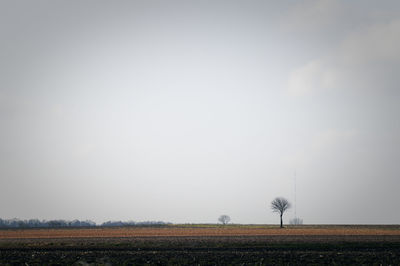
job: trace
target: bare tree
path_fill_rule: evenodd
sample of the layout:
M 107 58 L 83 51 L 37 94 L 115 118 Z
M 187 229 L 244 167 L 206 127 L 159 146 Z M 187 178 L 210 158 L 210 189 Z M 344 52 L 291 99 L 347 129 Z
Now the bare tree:
M 285 211 L 291 206 L 287 199 L 280 197 L 276 197 L 271 203 L 271 207 L 274 213 L 275 212 L 276 212 L 280 214 L 280 228 L 283 228 L 283 220 L 282 218 Z
M 221 215 L 218 219 L 218 221 L 222 223 L 224 225 L 225 225 L 230 222 L 231 218 L 227 215 Z
M 292 219 L 288 222 L 292 225 L 302 225 L 303 223 L 303 219 L 301 219 L 297 217 L 296 217 Z

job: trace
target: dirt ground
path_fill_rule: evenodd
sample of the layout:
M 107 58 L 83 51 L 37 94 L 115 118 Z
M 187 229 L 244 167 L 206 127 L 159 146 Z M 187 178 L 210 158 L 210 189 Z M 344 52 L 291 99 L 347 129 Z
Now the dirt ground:
M 0 265 L 164 265 L 350 265 L 400 265 L 400 228 L 396 226 L 307 226 L 280 229 L 271 227 L 237 226 L 226 227 L 218 226 L 211 227 L 187 226 L 168 226 L 156 228 L 152 227 L 67 229 L 46 229 L 0 230 Z
M 50 238 L 99 238 L 144 237 L 167 236 L 184 236 L 188 237 L 193 236 L 362 236 L 386 236 L 395 235 L 400 236 L 400 227 L 392 226 L 360 227 L 355 226 L 317 227 L 301 227 L 281 228 L 245 227 L 238 227 L 234 226 L 230 227 L 214 227 L 210 228 L 204 227 L 174 227 L 168 226 L 166 227 L 135 227 L 113 228 L 91 228 L 69 229 L 34 229 L 0 230 L 0 239 L 22 239 L 33 238 L 37 239 Z

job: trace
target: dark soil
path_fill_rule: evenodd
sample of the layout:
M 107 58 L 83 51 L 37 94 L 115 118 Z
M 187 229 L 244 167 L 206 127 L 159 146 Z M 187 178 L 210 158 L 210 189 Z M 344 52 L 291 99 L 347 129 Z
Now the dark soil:
M 283 265 L 400 265 L 400 236 L 394 236 L 258 236 L 237 237 L 157 237 L 78 239 L 32 239 L 0 240 L 0 265 L 6 265 Z

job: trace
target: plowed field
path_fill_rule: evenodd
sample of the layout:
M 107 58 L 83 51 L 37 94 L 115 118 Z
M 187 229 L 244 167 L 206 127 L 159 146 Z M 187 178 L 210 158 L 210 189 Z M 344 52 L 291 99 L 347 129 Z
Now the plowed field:
M 400 235 L 400 228 L 393 227 L 373 228 L 345 227 L 307 228 L 303 227 L 295 228 L 286 228 L 282 229 L 276 228 L 259 228 L 237 227 L 192 228 L 188 227 L 163 227 L 159 228 L 149 227 L 127 227 L 125 228 L 95 228 L 73 229 L 29 229 L 7 230 L 0 230 L 0 239 L 20 239 L 33 238 L 37 239 L 56 238 L 110 238 L 133 237 L 154 237 L 161 236 L 166 237 L 183 236 L 187 237 L 194 236 L 363 236 L 371 236 Z
M 312 226 L 290 227 L 282 229 L 270 226 L 243 226 L 239 225 L 221 226 L 174 226 L 160 227 L 93 228 L 79 229 L 38 229 L 0 230 L 0 265 L 164 265 L 400 265 L 400 226 Z

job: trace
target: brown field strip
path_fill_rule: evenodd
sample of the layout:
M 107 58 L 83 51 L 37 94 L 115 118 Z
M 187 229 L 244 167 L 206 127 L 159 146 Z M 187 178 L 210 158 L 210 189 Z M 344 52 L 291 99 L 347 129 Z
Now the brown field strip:
M 109 238 L 132 237 L 146 237 L 169 236 L 169 237 L 182 236 L 188 237 L 193 236 L 314 236 L 332 235 L 341 236 L 359 236 L 363 235 L 370 236 L 375 236 L 400 235 L 400 229 L 360 228 L 286 228 L 282 229 L 266 228 L 184 228 L 165 227 L 159 228 L 146 227 L 146 228 L 131 227 L 129 228 L 95 228 L 73 229 L 29 229 L 7 230 L 0 230 L 0 239 L 38 239 L 61 238 Z

